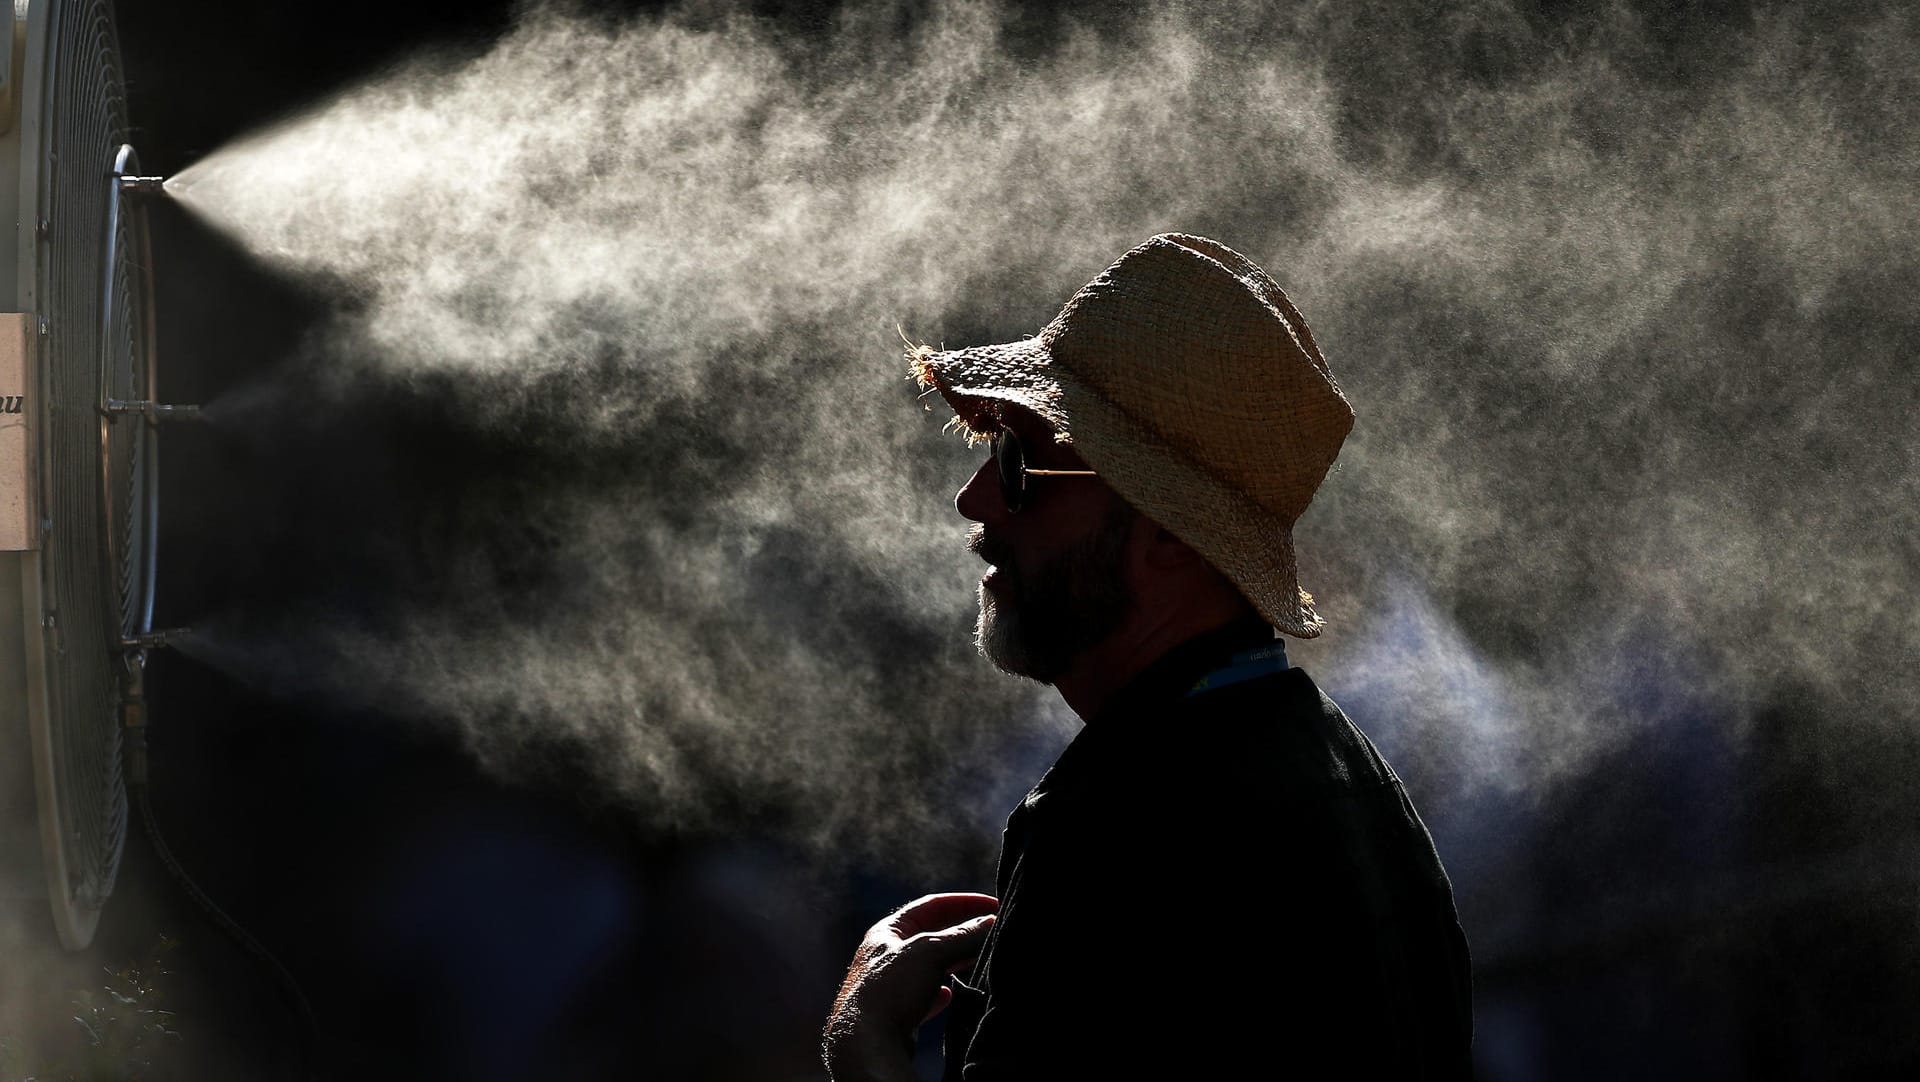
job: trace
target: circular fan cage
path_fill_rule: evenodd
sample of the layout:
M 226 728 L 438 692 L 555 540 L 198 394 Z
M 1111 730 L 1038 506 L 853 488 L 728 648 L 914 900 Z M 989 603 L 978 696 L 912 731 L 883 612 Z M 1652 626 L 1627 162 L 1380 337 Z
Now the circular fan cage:
M 121 759 L 129 704 L 137 705 L 153 604 L 157 501 L 154 321 L 149 237 L 140 198 L 137 156 L 128 144 L 124 86 L 112 8 L 105 0 L 55 0 L 30 6 L 21 108 L 21 210 L 36 212 L 30 255 L 24 238 L 19 284 L 28 301 L 36 427 L 37 559 L 25 566 L 27 641 L 28 716 L 33 737 L 40 846 L 54 922 L 61 941 L 75 950 L 89 943 L 117 875 L 127 829 L 128 795 Z M 37 562 L 38 612 L 31 600 Z M 37 148 L 37 184 L 29 180 Z

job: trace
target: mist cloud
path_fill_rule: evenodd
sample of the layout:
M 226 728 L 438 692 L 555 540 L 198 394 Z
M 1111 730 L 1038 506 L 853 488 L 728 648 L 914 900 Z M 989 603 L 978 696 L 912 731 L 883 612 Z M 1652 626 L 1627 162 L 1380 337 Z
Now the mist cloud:
M 785 802 L 813 840 L 903 847 L 943 836 L 953 799 L 1003 786 L 1032 764 L 991 765 L 1055 714 L 985 668 L 966 641 L 974 577 L 949 500 L 971 458 L 913 403 L 895 329 L 951 345 L 1031 334 L 1098 269 L 1150 234 L 1175 228 L 1219 237 L 1268 267 L 1304 310 L 1360 416 L 1353 438 L 1302 528 L 1303 576 L 1331 623 L 1328 638 L 1293 652 L 1329 686 L 1377 704 L 1379 726 L 1453 791 L 1547 782 L 1658 720 L 1621 703 L 1622 684 L 1678 679 L 1737 713 L 1787 678 L 1879 714 L 1909 715 L 1920 622 L 1907 598 L 1916 571 L 1916 239 L 1916 27 L 1892 7 L 1822 17 L 1786 11 L 1704 29 L 1660 24 L 1626 6 L 1550 20 L 1491 2 L 1429 16 L 1387 7 L 1170 6 L 1140 17 L 1034 24 L 989 3 L 943 3 L 920 15 L 866 8 L 809 37 L 720 6 L 615 22 L 537 6 L 482 57 L 416 61 L 215 155 L 170 185 L 187 204 L 281 267 L 328 281 L 352 299 L 300 362 L 339 389 L 431 381 L 489 429 L 561 457 L 633 463 L 621 477 L 481 491 L 435 553 L 452 591 L 371 623 L 326 628 L 324 686 L 450 719 L 503 770 L 553 738 L 592 751 L 609 787 L 665 816 L 704 822 L 733 792 Z M 223 663 L 276 674 L 294 631 L 255 617 Z M 498 539 L 532 528 L 544 572 L 518 587 Z

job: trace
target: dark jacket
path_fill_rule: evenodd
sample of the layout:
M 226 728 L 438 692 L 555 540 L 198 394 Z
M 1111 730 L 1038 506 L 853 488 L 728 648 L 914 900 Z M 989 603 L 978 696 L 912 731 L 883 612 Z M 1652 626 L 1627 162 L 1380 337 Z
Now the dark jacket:
M 956 981 L 946 1047 L 948 1082 L 1018 1079 L 1193 1077 L 1455 1079 L 1470 1075 L 1471 1012 L 1468 955 L 1445 871 L 1401 783 L 1368 740 L 1298 667 L 1191 695 L 1195 683 L 1270 630 L 1241 626 L 1198 638 L 1155 664 L 1082 730 L 1008 820 L 997 877 L 1001 914 L 968 978 Z

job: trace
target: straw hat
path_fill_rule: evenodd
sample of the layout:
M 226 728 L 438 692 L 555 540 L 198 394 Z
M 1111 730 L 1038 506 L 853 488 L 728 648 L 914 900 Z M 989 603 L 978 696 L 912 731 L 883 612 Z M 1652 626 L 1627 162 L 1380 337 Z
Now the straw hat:
M 1318 636 L 1323 622 L 1298 584 L 1293 529 L 1336 457 L 1355 416 L 1297 310 L 1275 282 L 1250 260 L 1218 242 L 1190 235 L 1164 233 L 1131 250 L 1082 289 L 1038 335 L 1018 342 L 948 351 L 921 346 L 908 351 L 913 375 L 925 386 L 938 389 L 970 436 L 983 437 L 996 430 L 1001 403 L 1017 403 L 1048 421 L 1116 493 L 1192 547 L 1232 581 L 1275 628 L 1302 638 Z

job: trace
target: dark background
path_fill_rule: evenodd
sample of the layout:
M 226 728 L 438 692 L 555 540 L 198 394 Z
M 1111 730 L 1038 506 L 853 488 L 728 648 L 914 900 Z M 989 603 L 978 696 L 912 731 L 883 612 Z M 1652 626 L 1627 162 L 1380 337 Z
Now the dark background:
M 564 753 L 511 784 L 492 780 L 434 728 L 240 683 L 180 655 L 160 654 L 152 670 L 154 804 L 170 842 L 213 897 L 279 955 L 313 1003 L 328 1071 L 343 1077 L 809 1078 L 816 1030 L 850 946 L 869 920 L 922 890 L 983 887 L 984 882 L 919 882 L 882 868 L 822 871 L 754 829 L 752 806 L 711 832 L 660 832 L 599 797 Z M 1900 1078 L 1920 1062 L 1920 835 L 1913 809 L 1914 745 L 1900 726 L 1844 727 L 1838 705 L 1790 687 L 1757 716 L 1728 717 L 1704 700 L 1638 704 L 1665 724 L 1662 739 L 1613 752 L 1549 793 L 1492 799 L 1437 832 L 1475 949 L 1480 1061 L 1485 1078 Z M 319 607 L 367 618 L 435 588 L 432 540 L 473 487 L 632 463 L 544 459 L 442 407 L 427 385 L 279 413 L 272 429 L 168 431 L 158 624 L 190 623 L 204 611 Z M 320 6 L 125 0 L 118 7 L 137 145 L 149 172 L 174 174 L 233 138 L 420 49 L 478 52 L 512 21 L 509 4 L 339 4 Z M 267 972 L 212 931 L 135 840 L 92 956 L 106 963 L 137 956 L 160 933 L 182 941 L 170 960 L 183 1040 L 165 1077 L 267 1078 L 294 1070 L 304 1036 Z M 207 402 L 300 345 L 303 334 L 350 295 L 276 277 L 186 215 L 162 206 L 155 219 L 165 397 Z M 1629 5 L 1666 47 L 1632 59 L 1640 78 L 1685 82 L 1719 63 L 1718 44 L 1753 17 L 1746 5 Z M 1353 153 L 1396 132 L 1418 140 L 1409 118 L 1355 91 Z M 1417 58 L 1498 82 L 1525 58 L 1473 53 Z M 826 17 L 811 5 L 761 4 L 761 16 L 819 34 Z M 1584 8 L 1540 3 L 1526 18 L 1575 26 Z M 1051 14 L 1040 12 L 1020 29 L 1040 43 Z M 1386 58 L 1352 57 L 1356 82 Z M 1363 724 L 1376 703 L 1345 703 Z

